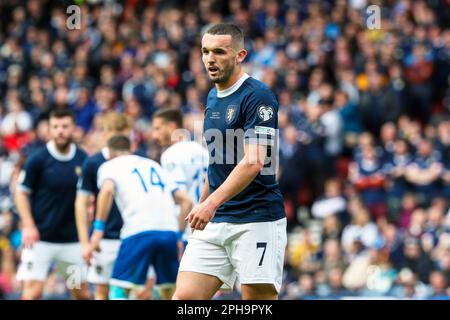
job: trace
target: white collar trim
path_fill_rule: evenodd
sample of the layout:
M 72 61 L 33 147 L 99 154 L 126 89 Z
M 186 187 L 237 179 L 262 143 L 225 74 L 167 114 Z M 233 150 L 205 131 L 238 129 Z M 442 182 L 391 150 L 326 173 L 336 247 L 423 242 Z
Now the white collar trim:
M 71 143 L 69 151 L 67 154 L 63 154 L 58 151 L 56 147 L 55 142 L 52 140 L 46 144 L 47 149 L 51 156 L 60 161 L 69 161 L 73 159 L 76 153 L 76 147 L 74 143 Z
M 108 148 L 106 147 L 105 147 L 101 149 L 101 152 L 103 156 L 106 160 L 109 160 L 110 158 L 110 152 Z
M 218 89 L 217 93 L 217 97 L 219 98 L 223 98 L 228 96 L 232 94 L 240 88 L 240 87 L 246 79 L 250 77 L 247 73 L 244 73 L 239 80 L 230 87 L 224 90 L 220 91 Z

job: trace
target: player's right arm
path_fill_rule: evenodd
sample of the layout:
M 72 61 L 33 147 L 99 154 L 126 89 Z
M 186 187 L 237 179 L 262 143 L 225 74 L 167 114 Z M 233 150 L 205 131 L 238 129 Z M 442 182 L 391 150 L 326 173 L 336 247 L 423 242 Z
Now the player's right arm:
M 22 226 L 22 243 L 24 247 L 30 248 L 41 238 L 32 215 L 30 200 L 29 196 L 33 191 L 37 185 L 41 171 L 39 159 L 35 156 L 31 156 L 27 161 L 24 168 L 19 175 L 18 184 L 15 194 L 15 202 Z
M 23 246 L 28 248 L 32 247 L 35 242 L 39 241 L 40 236 L 31 213 L 31 208 L 29 199 L 29 195 L 25 192 L 17 189 L 15 199 L 17 208 L 22 224 L 22 242 Z
M 95 186 L 92 182 L 92 171 L 87 158 L 82 167 L 82 171 L 80 179 L 78 182 L 78 189 L 75 202 L 75 206 L 76 224 L 78 235 L 79 240 L 82 247 L 82 254 L 83 258 L 87 264 L 90 264 L 90 260 L 92 253 L 92 249 L 89 242 L 89 226 L 88 211 L 90 202 L 90 198 L 95 190 Z M 96 180 L 94 176 L 94 183 L 96 183 Z

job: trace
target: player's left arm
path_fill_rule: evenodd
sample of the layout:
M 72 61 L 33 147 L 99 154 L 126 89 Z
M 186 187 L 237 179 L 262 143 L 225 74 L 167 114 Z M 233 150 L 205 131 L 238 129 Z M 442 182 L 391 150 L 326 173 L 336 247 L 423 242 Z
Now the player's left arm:
M 97 197 L 96 208 L 96 215 L 94 223 L 94 231 L 91 237 L 91 242 L 92 248 L 97 249 L 104 234 L 105 224 L 112 206 L 114 197 L 115 187 L 114 181 L 110 179 L 105 179 L 102 184 L 99 193 Z

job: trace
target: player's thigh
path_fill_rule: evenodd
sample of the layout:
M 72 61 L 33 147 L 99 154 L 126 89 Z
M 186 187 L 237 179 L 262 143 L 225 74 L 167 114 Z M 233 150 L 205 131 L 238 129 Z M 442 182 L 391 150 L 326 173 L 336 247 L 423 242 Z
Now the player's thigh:
M 241 285 L 258 285 L 251 292 L 257 293 L 263 291 L 272 292 L 272 286 L 278 293 L 281 287 L 285 250 L 287 241 L 286 236 L 286 219 L 281 219 L 276 221 L 270 222 L 251 223 L 243 225 L 231 225 L 232 228 L 242 228 L 243 234 L 234 241 L 229 247 L 232 263 L 236 268 Z
M 87 276 L 87 281 L 101 288 L 108 288 L 108 284 L 111 277 L 114 264 L 115 260 L 116 260 L 120 245 L 120 240 L 115 240 L 105 239 L 100 242 L 100 251 L 94 253 L 91 265 L 89 266 Z M 106 298 L 108 295 L 106 292 Z M 98 289 L 103 290 L 105 289 Z
M 223 283 L 220 279 L 215 276 L 210 275 L 197 272 L 184 271 L 180 271 L 178 275 L 175 293 L 172 298 L 174 300 L 210 300 L 219 289 Z
M 236 273 L 230 259 L 226 248 L 223 244 L 227 235 L 227 226 L 223 223 L 209 223 L 203 231 L 196 230 L 190 238 L 180 263 L 179 272 L 192 272 L 212 276 L 217 278 L 229 288 L 233 288 L 236 280 Z M 177 287 L 181 287 L 186 288 L 182 284 L 184 278 L 179 276 L 177 280 Z M 203 290 L 201 283 L 193 282 L 195 288 Z
M 21 255 L 21 261 L 18 270 L 17 275 L 17 279 L 21 281 L 32 282 L 38 281 L 39 282 L 44 282 L 47 278 L 50 266 L 56 254 L 57 249 L 54 244 L 41 241 L 34 244 L 31 248 L 23 248 Z M 25 287 L 33 287 L 34 285 L 30 284 Z

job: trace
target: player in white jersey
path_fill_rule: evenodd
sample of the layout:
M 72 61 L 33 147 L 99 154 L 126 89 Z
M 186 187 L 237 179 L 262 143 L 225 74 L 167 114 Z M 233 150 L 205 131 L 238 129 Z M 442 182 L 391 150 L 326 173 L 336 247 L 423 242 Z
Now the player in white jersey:
M 114 199 L 122 215 L 123 223 L 120 236 L 122 241 L 110 281 L 110 299 L 126 299 L 131 289 L 143 287 L 145 283 L 149 266 L 153 264 L 156 274 L 156 283 L 160 286 L 162 299 L 169 299 L 172 295 L 179 265 L 178 254 L 178 245 L 179 235 L 186 225 L 184 220 L 192 206 L 192 202 L 186 192 L 177 188 L 163 168 L 157 163 L 150 159 L 130 154 L 130 140 L 122 135 L 117 135 L 108 140 L 111 160 L 105 163 L 99 168 L 97 184 L 100 190 L 97 199 L 97 206 L 96 219 L 94 223 L 94 232 L 91 238 L 91 248 L 98 248 L 100 241 L 103 237 L 105 222 Z M 175 204 L 180 205 L 180 213 L 178 218 L 175 214 Z
M 159 144 L 165 150 L 161 156 L 161 165 L 170 175 L 180 189 L 186 190 L 195 204 L 199 202 L 201 192 L 204 185 L 209 159 L 209 155 L 206 149 L 200 143 L 193 141 L 184 141 L 182 134 L 176 134 L 176 131 L 182 128 L 182 114 L 178 109 L 168 108 L 159 111 L 154 114 L 152 124 L 152 136 Z M 187 240 L 191 232 L 189 227 L 185 229 L 184 240 Z
M 92 199 L 95 199 L 99 191 L 97 184 L 97 172 L 99 167 L 108 160 L 109 152 L 106 146 L 106 141 L 115 134 L 128 134 L 130 129 L 128 121 L 125 115 L 115 112 L 110 112 L 101 117 L 103 134 L 100 138 L 103 149 L 85 160 L 82 167 L 82 171 L 77 188 L 78 190 L 75 204 L 78 235 L 82 248 L 82 254 L 85 261 L 89 266 L 87 277 L 87 281 L 95 285 L 95 300 L 108 300 L 109 280 L 112 274 L 112 270 L 120 245 L 120 230 L 122 226 L 122 218 L 117 207 L 114 203 L 106 223 L 104 236 L 100 246 L 100 251 L 93 256 L 89 241 L 89 236 L 91 229 L 91 225 L 89 217 L 89 211 Z

